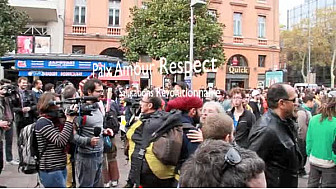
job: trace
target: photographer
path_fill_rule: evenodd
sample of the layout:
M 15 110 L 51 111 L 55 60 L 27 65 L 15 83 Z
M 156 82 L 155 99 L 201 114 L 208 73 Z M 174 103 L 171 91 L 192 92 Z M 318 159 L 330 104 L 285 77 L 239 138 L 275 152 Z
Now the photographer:
M 61 187 L 66 188 L 66 155 L 65 148 L 70 138 L 72 131 L 74 123 L 73 123 L 75 116 L 71 116 L 66 112 L 66 120 L 63 127 L 58 114 L 60 107 L 56 105 L 50 105 L 49 101 L 55 101 L 57 99 L 54 93 L 44 93 L 41 97 L 39 102 L 37 106 L 40 116 L 40 117 L 36 122 L 35 130 L 36 134 L 38 147 L 38 151 L 40 156 L 39 175 L 41 182 L 45 188 L 50 187 L 56 188 Z M 71 108 L 74 109 L 75 105 Z
M 6 163 L 9 164 L 14 165 L 18 165 L 18 162 L 13 160 L 12 148 L 13 136 L 13 121 L 14 117 L 13 110 L 13 106 L 12 102 L 15 97 L 16 91 L 16 87 L 13 85 L 11 85 L 11 81 L 7 79 L 2 79 L 1 82 L 2 86 L 0 87 L 3 91 L 3 95 L 0 96 L 0 100 L 4 108 L 4 120 L 8 121 L 9 125 L 9 129 L 5 131 L 5 145 Z
M 1 103 L 4 101 L 0 101 L 0 175 L 3 168 L 4 163 L 3 160 L 3 144 L 2 139 L 5 131 L 9 130 L 10 129 L 10 125 L 8 121 L 5 121 L 4 116 L 4 105 Z M 6 90 L 2 89 L 0 91 L 0 98 L 4 98 L 4 94 L 6 93 Z M 0 187 L 2 187 L 1 185 Z
M 98 102 L 87 101 L 86 104 L 89 105 L 94 105 L 95 107 L 94 111 L 91 112 L 91 115 L 84 116 L 80 119 L 78 132 L 74 134 L 74 141 L 78 146 L 77 150 L 76 163 L 76 181 L 77 187 L 103 187 L 103 183 L 101 181 L 102 174 L 103 152 L 103 137 L 100 130 L 103 130 L 104 111 L 101 104 L 100 106 Z M 83 95 L 99 98 L 104 91 L 101 81 L 97 79 L 93 79 L 88 81 L 84 84 Z M 113 136 L 113 131 L 110 129 L 104 129 L 103 134 Z
M 17 136 L 19 136 L 22 128 L 32 123 L 36 120 L 36 109 L 36 101 L 34 96 L 30 90 L 27 90 L 28 80 L 26 77 L 20 77 L 18 80 L 18 87 L 19 85 L 18 94 L 17 93 L 16 96 L 15 100 L 13 102 L 13 110 L 15 113 L 15 119 L 17 130 Z

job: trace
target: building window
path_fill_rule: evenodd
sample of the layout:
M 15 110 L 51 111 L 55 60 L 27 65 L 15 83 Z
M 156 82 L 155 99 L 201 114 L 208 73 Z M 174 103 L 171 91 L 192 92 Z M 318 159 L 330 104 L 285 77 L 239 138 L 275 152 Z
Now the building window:
M 242 13 L 234 13 L 234 27 L 233 32 L 234 30 L 234 36 L 242 36 Z
M 213 9 L 209 9 L 208 11 L 208 15 L 210 15 L 212 17 L 213 21 L 217 21 L 217 11 Z
M 72 48 L 72 53 L 75 54 L 85 54 L 85 46 L 79 45 L 73 45 Z
M 228 61 L 228 65 L 231 66 L 248 66 L 247 60 L 246 59 L 243 55 L 237 54 L 231 57 L 230 58 Z
M 258 16 L 258 38 L 266 38 L 266 17 L 264 16 Z
M 208 72 L 207 75 L 207 86 L 210 87 L 214 87 L 215 85 L 216 77 L 216 73 L 214 72 Z
M 86 20 L 85 22 L 86 16 L 86 0 L 75 0 L 75 4 L 74 17 L 74 24 L 85 24 Z
M 266 55 L 259 55 L 258 58 L 258 67 L 265 67 L 265 65 Z
M 116 26 L 116 27 L 120 26 L 120 0 L 109 0 L 109 26 Z

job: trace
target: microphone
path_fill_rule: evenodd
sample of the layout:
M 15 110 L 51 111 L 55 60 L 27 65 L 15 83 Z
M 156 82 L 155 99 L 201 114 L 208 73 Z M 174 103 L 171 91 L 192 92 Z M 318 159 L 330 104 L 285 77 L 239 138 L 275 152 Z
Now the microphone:
M 77 102 L 73 101 L 65 100 L 67 101 L 49 101 L 48 104 L 50 106 L 60 105 L 65 104 L 74 104 Z
M 90 101 L 97 102 L 99 101 L 97 97 L 91 96 L 82 96 L 84 97 L 70 98 L 66 100 L 79 102 L 81 101 L 82 102 Z
M 102 129 L 101 127 L 94 127 L 94 135 L 95 137 L 99 137 L 100 134 Z

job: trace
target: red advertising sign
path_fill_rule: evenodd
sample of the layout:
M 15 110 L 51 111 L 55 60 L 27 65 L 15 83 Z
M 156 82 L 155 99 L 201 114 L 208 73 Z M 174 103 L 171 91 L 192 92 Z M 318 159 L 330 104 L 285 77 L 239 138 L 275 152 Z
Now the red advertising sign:
M 26 54 L 33 53 L 33 36 L 18 36 L 17 39 L 17 53 Z

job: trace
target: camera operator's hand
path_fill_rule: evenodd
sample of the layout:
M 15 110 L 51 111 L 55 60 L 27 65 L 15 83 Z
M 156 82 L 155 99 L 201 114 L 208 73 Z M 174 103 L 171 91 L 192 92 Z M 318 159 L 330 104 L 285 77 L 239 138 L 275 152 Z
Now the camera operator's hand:
M 30 111 L 32 109 L 29 107 L 23 107 L 22 109 L 23 113 L 26 113 Z
M 91 146 L 94 147 L 97 145 L 100 139 L 99 137 L 92 137 L 91 140 Z
M 103 132 L 104 135 L 113 136 L 114 133 L 112 129 L 108 128 L 106 129 L 104 129 Z
M 69 114 L 72 112 L 76 112 L 78 111 L 78 107 L 77 104 L 74 104 L 70 106 L 70 107 L 66 109 L 65 113 L 66 117 L 66 121 L 73 122 L 76 116 L 72 114 L 73 115 Z
M 0 128 L 1 128 L 6 131 L 10 129 L 9 124 L 9 122 L 7 121 L 0 121 Z
M 0 95 L 2 95 L 6 94 L 7 90 L 6 92 L 6 89 L 2 88 L 0 91 Z

